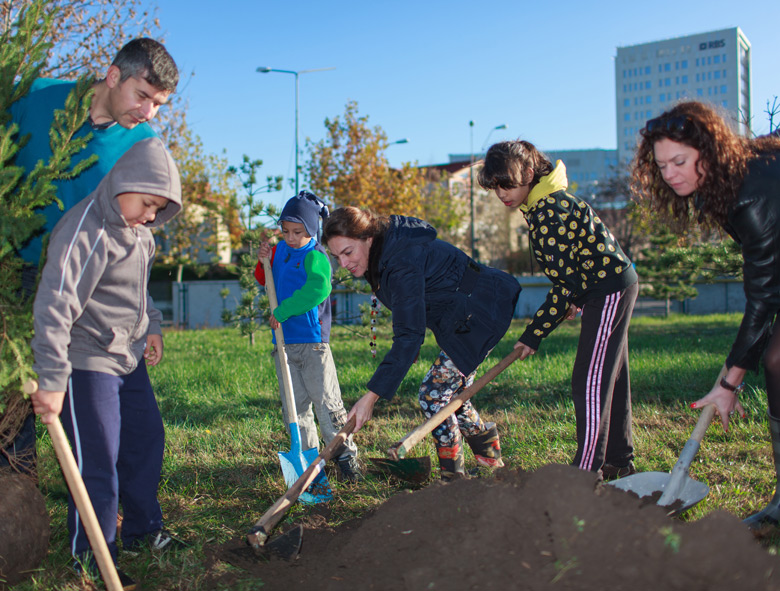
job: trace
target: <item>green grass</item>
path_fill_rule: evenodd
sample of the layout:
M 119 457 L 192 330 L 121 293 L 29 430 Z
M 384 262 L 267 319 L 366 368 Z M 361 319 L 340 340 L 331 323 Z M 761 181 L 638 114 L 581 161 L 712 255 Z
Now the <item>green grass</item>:
M 168 527 L 192 547 L 160 558 L 148 552 L 134 558 L 120 556 L 120 567 L 143 582 L 147 589 L 209 589 L 208 576 L 230 571 L 242 578 L 241 572 L 224 563 L 208 566 L 204 547 L 240 537 L 285 490 L 276 452 L 290 449 L 283 425 L 268 331 L 262 331 L 254 348 L 233 329 L 167 333 L 164 362 L 150 371 L 168 434 L 160 497 Z M 709 390 L 730 347 L 740 319 L 736 314 L 697 317 L 637 318 L 631 323 L 630 346 L 636 464 L 641 471 L 670 471 L 699 416 L 687 406 Z M 576 449 L 574 415 L 569 390 L 572 363 L 579 333 L 579 320 L 561 325 L 530 360 L 513 364 L 474 399 L 483 417 L 498 422 L 507 465 L 531 471 L 547 463 L 569 463 Z M 761 508 L 774 492 L 774 472 L 770 456 L 763 375 L 749 375 L 743 397 L 747 418 L 735 422 L 728 435 L 717 425 L 711 426 L 691 469 L 691 476 L 710 485 L 708 498 L 680 518 L 693 521 L 714 510 L 725 510 L 741 518 Z M 363 458 L 383 455 L 388 446 L 422 421 L 416 398 L 417 387 L 438 349 L 430 336 L 392 403 L 378 403 L 374 419 L 355 436 Z M 15 587 L 22 590 L 91 588 L 70 574 L 65 522 L 65 490 L 47 436 L 39 440 L 41 481 L 53 524 L 50 555 L 32 581 Z M 379 328 L 377 360 L 371 358 L 366 328 L 336 327 L 331 341 L 347 408 L 364 393 L 364 386 L 391 342 L 387 327 Z M 402 489 L 397 482 L 372 477 L 357 487 L 342 487 L 330 473 L 335 497 L 329 506 L 332 525 L 362 515 Z M 482 371 L 509 353 L 525 323 L 517 322 L 482 367 Z M 429 454 L 436 465 L 432 444 L 426 439 L 412 455 Z M 247 573 L 241 589 L 261 589 L 263 583 Z M 774 537 L 763 543 L 775 553 L 780 539 Z M 295 505 L 286 520 L 299 516 L 306 509 Z

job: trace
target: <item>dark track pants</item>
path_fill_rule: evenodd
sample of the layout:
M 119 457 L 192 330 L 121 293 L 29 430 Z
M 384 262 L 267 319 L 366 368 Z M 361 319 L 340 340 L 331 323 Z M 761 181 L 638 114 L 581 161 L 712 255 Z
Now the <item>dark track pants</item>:
M 628 350 L 628 329 L 639 286 L 634 284 L 623 290 L 586 303 L 582 310 L 582 326 L 572 376 L 572 395 L 575 409 L 578 447 L 573 463 L 582 470 L 599 471 L 604 463 L 622 466 L 633 458 L 633 449 L 631 423 L 632 418 Z
M 63 425 L 72 445 L 75 457 L 114 561 L 117 553 L 116 534 L 118 505 L 121 500 L 123 510 L 122 539 L 125 546 L 162 527 L 162 515 L 157 495 L 164 450 L 164 427 L 143 360 L 134 372 L 120 377 L 93 371 L 73 370 L 61 415 Z M 68 525 L 73 556 L 81 559 L 90 548 L 85 532 L 72 499 L 69 495 Z

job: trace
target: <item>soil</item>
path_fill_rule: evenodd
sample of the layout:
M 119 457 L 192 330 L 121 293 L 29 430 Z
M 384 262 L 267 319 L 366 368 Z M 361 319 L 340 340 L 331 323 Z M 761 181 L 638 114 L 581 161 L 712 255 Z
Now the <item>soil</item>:
M 0 590 L 6 589 L 5 583 L 13 585 L 29 577 L 42 562 L 47 555 L 50 535 L 50 525 L 44 497 L 38 489 L 35 480 L 27 476 L 0 473 Z
M 334 529 L 314 514 L 304 518 L 303 544 L 298 558 L 291 563 L 275 558 L 257 558 L 242 540 L 234 540 L 208 552 L 212 566 L 223 560 L 249 571 L 270 590 L 283 589 L 416 591 L 426 589 L 469 590 L 632 590 L 780 590 L 780 557 L 768 554 L 736 516 L 716 511 L 693 523 L 670 518 L 666 510 L 647 500 L 596 481 L 595 475 L 570 466 L 550 465 L 533 472 L 499 470 L 493 478 L 460 480 L 445 484 L 437 482 L 421 490 L 395 495 L 369 515 Z M 211 589 L 230 584 L 230 573 L 208 580 Z

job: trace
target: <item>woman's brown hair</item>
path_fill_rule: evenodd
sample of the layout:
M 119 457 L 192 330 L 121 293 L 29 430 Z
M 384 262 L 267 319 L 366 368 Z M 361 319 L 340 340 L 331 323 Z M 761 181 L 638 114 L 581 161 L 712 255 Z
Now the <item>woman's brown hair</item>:
M 631 188 L 639 201 L 678 229 L 687 228 L 696 218 L 704 226 L 709 228 L 726 224 L 729 209 L 736 198 L 747 170 L 748 163 L 759 154 L 780 149 L 780 140 L 768 138 L 747 139 L 735 133 L 723 118 L 711 106 L 695 101 L 681 102 L 660 116 L 649 121 L 641 132 L 641 139 L 632 165 Z M 654 144 L 661 139 L 668 139 L 692 147 L 698 151 L 702 174 L 697 190 L 689 196 L 678 196 L 663 179 L 654 157 Z
M 329 240 L 334 237 L 343 237 L 358 240 L 363 240 L 384 234 L 390 221 L 387 216 L 377 214 L 370 210 L 366 210 L 350 206 L 335 209 L 325 221 L 321 241 L 326 247 Z

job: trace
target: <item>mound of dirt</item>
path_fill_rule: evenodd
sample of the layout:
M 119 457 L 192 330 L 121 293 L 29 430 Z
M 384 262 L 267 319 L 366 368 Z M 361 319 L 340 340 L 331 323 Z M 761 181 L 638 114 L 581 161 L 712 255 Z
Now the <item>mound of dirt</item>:
M 286 589 L 411 591 L 432 589 L 463 590 L 644 590 L 780 590 L 780 558 L 768 555 L 736 516 L 717 511 L 696 522 L 687 523 L 669 518 L 663 509 L 633 495 L 596 482 L 594 475 L 569 466 L 550 465 L 531 473 L 503 470 L 495 478 L 462 480 L 446 484 L 437 483 L 419 491 L 396 495 L 370 515 L 335 529 L 309 522 L 299 558 L 291 563 L 279 560 L 259 561 L 249 552 L 236 552 L 236 541 L 221 547 L 211 558 L 225 560 L 248 570 L 264 583 L 264 589 Z
M 39 566 L 47 554 L 50 534 L 49 518 L 44 498 L 33 480 L 27 476 L 7 474 L 0 474 L 0 590 L 5 589 L 5 584 L 13 585 L 29 577 L 35 568 Z

